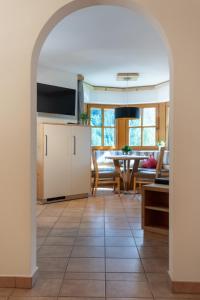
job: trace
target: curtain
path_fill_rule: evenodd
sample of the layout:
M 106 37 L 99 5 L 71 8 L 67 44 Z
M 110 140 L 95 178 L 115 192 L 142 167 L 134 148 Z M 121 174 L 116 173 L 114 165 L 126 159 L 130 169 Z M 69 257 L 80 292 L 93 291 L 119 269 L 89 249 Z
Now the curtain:
M 80 122 L 80 116 L 83 111 L 84 113 L 84 92 L 83 85 L 84 77 L 82 75 L 78 75 L 77 86 L 77 120 L 79 124 Z

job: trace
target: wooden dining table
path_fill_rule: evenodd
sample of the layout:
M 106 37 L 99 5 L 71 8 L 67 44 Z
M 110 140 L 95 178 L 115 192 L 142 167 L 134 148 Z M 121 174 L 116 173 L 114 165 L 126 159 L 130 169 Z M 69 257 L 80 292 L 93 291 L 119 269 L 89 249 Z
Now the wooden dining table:
M 140 160 L 148 159 L 148 156 L 132 155 L 112 155 L 104 157 L 107 159 L 112 159 L 115 167 L 115 171 L 120 174 L 121 179 L 122 177 L 124 187 L 124 191 L 127 192 L 130 188 L 130 181 L 132 177 L 132 173 L 133 174 L 138 171 L 139 164 Z M 133 161 L 132 172 L 130 168 L 130 163 L 133 159 L 134 163 Z M 123 163 L 123 169 L 121 169 L 121 160 Z

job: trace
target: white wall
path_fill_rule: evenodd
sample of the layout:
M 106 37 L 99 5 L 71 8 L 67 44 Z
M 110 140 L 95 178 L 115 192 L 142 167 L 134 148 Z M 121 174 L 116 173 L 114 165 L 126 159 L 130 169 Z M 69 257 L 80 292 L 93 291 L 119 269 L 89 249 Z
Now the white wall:
M 169 101 L 170 98 L 169 93 L 169 84 L 168 82 L 155 87 L 151 87 L 135 88 L 130 91 L 122 90 L 117 91 L 115 88 L 115 91 L 109 90 L 103 90 L 84 84 L 84 93 L 85 97 L 84 101 L 87 103 L 91 103 L 114 104 L 136 104 L 153 103 L 157 103 Z
M 0 66 L 1 84 L 0 93 L 0 136 L 1 146 L 0 199 L 1 203 L 0 218 L 0 233 L 1 243 L 0 276 L 30 276 L 36 268 L 35 228 L 34 205 L 36 197 L 35 190 L 35 164 L 36 142 L 34 133 L 36 126 L 35 102 L 31 101 L 31 80 L 36 79 L 31 72 L 31 63 L 33 48 L 41 30 L 52 15 L 71 0 L 45 0 L 41 1 L 29 0 L 20 0 L 16 1 L 0 1 L 0 21 L 4 25 L 0 27 L 1 45 Z M 171 165 L 170 218 L 170 275 L 173 280 L 200 282 L 200 241 L 198 237 L 200 226 L 199 175 L 200 161 L 197 157 L 200 146 L 199 131 L 200 104 L 199 97 L 200 41 L 199 37 L 200 19 L 199 15 L 200 7 L 200 0 L 129 0 L 77 0 L 62 13 L 61 10 L 52 20 L 52 25 L 67 13 L 90 3 L 103 3 L 127 5 L 134 8 L 135 2 L 160 23 L 169 43 L 172 53 L 173 65 L 171 81 L 171 122 L 173 126 L 171 131 L 172 147 Z M 48 25 L 45 29 L 47 33 Z
M 69 88 L 74 89 L 76 90 L 76 107 L 77 107 L 77 74 L 71 73 L 67 71 L 63 71 L 55 69 L 51 69 L 44 66 L 38 65 L 37 74 L 37 82 L 52 85 Z M 38 113 L 37 116 L 37 122 L 40 123 L 50 122 L 51 123 L 64 123 L 71 122 L 76 123 L 77 121 L 77 108 L 76 110 L 76 117 L 70 116 L 56 115 L 44 113 Z

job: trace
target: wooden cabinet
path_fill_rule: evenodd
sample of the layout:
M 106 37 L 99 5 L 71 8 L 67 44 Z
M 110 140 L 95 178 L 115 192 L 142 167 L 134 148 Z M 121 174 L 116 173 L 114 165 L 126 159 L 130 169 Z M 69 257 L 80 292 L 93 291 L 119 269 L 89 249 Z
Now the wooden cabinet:
M 78 198 L 87 196 L 90 191 L 90 165 L 91 161 L 90 140 L 90 128 L 88 127 L 54 124 L 40 124 L 38 128 L 37 174 L 37 191 L 38 199 L 47 202 L 54 201 L 63 198 Z
M 169 187 L 168 185 L 156 184 L 151 184 L 143 186 L 142 210 L 142 225 L 144 230 L 165 234 L 168 234 L 169 224 Z

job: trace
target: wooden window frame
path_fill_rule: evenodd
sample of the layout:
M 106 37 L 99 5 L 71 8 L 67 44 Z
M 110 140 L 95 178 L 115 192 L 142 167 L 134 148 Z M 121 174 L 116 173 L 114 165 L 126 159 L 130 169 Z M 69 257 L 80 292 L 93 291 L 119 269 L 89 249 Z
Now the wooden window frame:
M 132 107 L 132 106 L 141 108 L 156 107 L 156 126 L 144 126 L 145 128 L 150 127 L 156 127 L 156 144 L 160 140 L 167 141 L 166 132 L 166 109 L 168 105 L 168 101 L 160 103 L 142 104 L 138 104 L 126 105 Z M 114 127 L 110 127 L 111 128 L 115 128 L 115 146 L 92 146 L 93 149 L 106 150 L 114 150 L 121 149 L 125 144 L 129 144 L 129 119 L 117 119 Z M 104 118 L 104 109 L 114 109 L 124 105 L 101 104 L 91 103 L 87 105 L 87 112 L 90 117 L 90 108 L 100 108 L 103 110 L 102 119 Z M 134 150 L 157 150 L 159 146 L 130 146 Z M 109 128 L 108 126 L 104 126 L 104 123 L 102 123 L 102 126 L 93 126 L 91 127 L 102 128 L 102 139 L 104 139 L 104 128 Z M 101 141 L 104 142 L 104 140 Z
M 139 126 L 129 126 L 129 121 L 130 119 L 127 120 L 128 134 L 128 145 L 129 143 L 129 132 L 130 128 L 140 128 L 141 130 L 141 145 L 139 146 L 129 146 L 133 149 L 136 150 L 140 149 L 144 150 L 151 149 L 156 149 L 158 148 L 157 145 L 151 146 L 146 146 L 142 145 L 143 143 L 143 134 L 144 128 L 155 128 L 155 140 L 156 144 L 157 144 L 159 136 L 159 121 L 158 114 L 159 112 L 158 105 L 154 104 L 156 105 L 145 106 L 141 106 L 139 107 L 141 112 L 141 125 Z M 155 108 L 155 125 L 151 125 L 145 126 L 143 124 L 143 112 L 145 108 Z
M 91 128 L 101 128 L 102 132 L 101 141 L 102 146 L 92 146 L 93 149 L 112 149 L 116 149 L 116 145 L 117 141 L 116 136 L 117 129 L 116 128 L 116 123 L 115 126 L 105 126 L 104 123 L 104 110 L 107 109 L 113 109 L 115 108 L 111 105 L 105 105 L 93 104 L 89 104 L 88 107 L 87 112 L 88 110 L 88 115 L 90 116 L 91 108 L 96 108 L 101 109 L 102 113 L 102 126 L 91 126 L 91 124 L 90 123 Z M 115 139 L 115 145 L 113 146 L 104 146 L 104 129 L 105 129 L 108 128 L 114 129 Z M 89 118 L 90 121 L 90 117 Z

